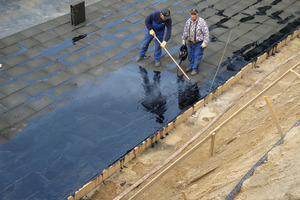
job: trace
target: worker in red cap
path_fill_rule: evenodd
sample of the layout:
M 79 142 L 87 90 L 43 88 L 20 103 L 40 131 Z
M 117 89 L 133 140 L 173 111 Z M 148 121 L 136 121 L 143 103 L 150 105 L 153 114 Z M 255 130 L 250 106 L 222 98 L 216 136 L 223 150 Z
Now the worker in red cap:
M 187 43 L 188 47 L 188 52 L 189 62 L 190 60 L 189 66 L 186 70 L 186 72 L 188 72 L 192 71 L 190 75 L 194 75 L 198 73 L 199 67 L 202 60 L 203 55 L 204 51 L 204 48 L 206 48 L 209 42 L 209 30 L 205 21 L 205 20 L 200 17 L 199 18 L 198 10 L 194 8 L 190 11 L 190 17 L 186 22 L 184 29 L 184 31 L 182 37 L 182 44 L 186 45 Z
M 155 51 L 154 53 L 155 67 L 159 67 L 160 65 L 161 49 L 165 47 L 167 42 L 171 37 L 172 27 L 172 22 L 170 12 L 170 10 L 166 8 L 167 9 L 160 10 L 156 10 L 154 11 L 150 14 L 148 16 L 145 20 L 145 24 L 147 29 L 145 35 L 145 36 L 140 49 L 139 55 L 136 59 L 137 63 L 146 57 L 145 55 L 148 49 L 150 43 L 154 37 L 155 34 L 157 38 L 158 38 L 161 43 L 160 45 L 159 42 L 155 40 Z M 165 38 L 164 39 L 165 28 L 167 28 L 167 30 Z

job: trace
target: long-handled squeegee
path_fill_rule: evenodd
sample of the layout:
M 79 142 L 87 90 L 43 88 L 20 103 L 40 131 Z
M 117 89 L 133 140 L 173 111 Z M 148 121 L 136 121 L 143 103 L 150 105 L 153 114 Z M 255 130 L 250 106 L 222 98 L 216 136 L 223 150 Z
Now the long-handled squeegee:
M 167 50 L 164 46 L 164 49 L 168 54 L 177 66 L 182 72 L 189 81 L 190 79 L 187 75 L 182 69 L 172 56 Z M 155 36 L 157 35 L 154 35 L 155 39 L 161 44 L 161 43 L 157 37 Z

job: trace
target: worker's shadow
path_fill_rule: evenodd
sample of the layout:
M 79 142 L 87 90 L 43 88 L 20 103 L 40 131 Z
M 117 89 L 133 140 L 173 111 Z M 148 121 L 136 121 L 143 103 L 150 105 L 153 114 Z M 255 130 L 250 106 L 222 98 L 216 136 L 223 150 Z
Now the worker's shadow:
M 156 120 L 156 122 L 161 123 L 165 122 L 164 121 L 164 114 L 166 110 L 166 101 L 165 97 L 162 96 L 160 86 L 160 79 L 161 75 L 159 71 L 154 71 L 153 81 L 151 84 L 150 82 L 147 71 L 143 67 L 139 66 L 141 76 L 142 76 L 143 81 L 143 85 L 145 96 L 145 97 L 141 104 L 142 104 L 145 109 L 149 112 L 153 114 L 155 114 Z
M 180 110 L 183 110 L 189 107 L 197 102 L 200 98 L 199 89 L 197 85 L 197 83 L 193 83 L 186 81 L 182 75 L 177 75 L 178 94 L 178 105 Z

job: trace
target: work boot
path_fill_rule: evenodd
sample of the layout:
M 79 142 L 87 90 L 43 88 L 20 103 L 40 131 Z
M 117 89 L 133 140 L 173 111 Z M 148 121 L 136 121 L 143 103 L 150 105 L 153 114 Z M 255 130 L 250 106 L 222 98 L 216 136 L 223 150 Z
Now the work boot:
M 194 69 L 191 73 L 192 76 L 196 75 L 198 72 L 199 71 L 194 71 Z
M 160 63 L 161 65 L 160 61 L 155 61 L 155 67 L 160 67 Z
M 148 56 L 139 56 L 136 58 L 136 62 L 142 61 L 143 59 L 147 57 Z
M 187 69 L 186 67 L 186 72 L 189 72 L 193 70 L 191 69 L 193 68 L 189 67 Z

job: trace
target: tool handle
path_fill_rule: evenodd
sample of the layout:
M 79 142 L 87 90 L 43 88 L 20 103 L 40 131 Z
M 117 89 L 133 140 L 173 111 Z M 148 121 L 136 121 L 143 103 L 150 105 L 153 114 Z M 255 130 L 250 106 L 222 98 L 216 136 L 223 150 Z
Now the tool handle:
M 164 49 L 168 54 L 177 66 L 182 72 L 189 81 L 190 79 L 178 64 L 172 56 L 167 50 L 164 46 Z M 154 35 L 155 39 L 161 44 L 161 43 L 157 37 L 155 36 L 157 35 Z

